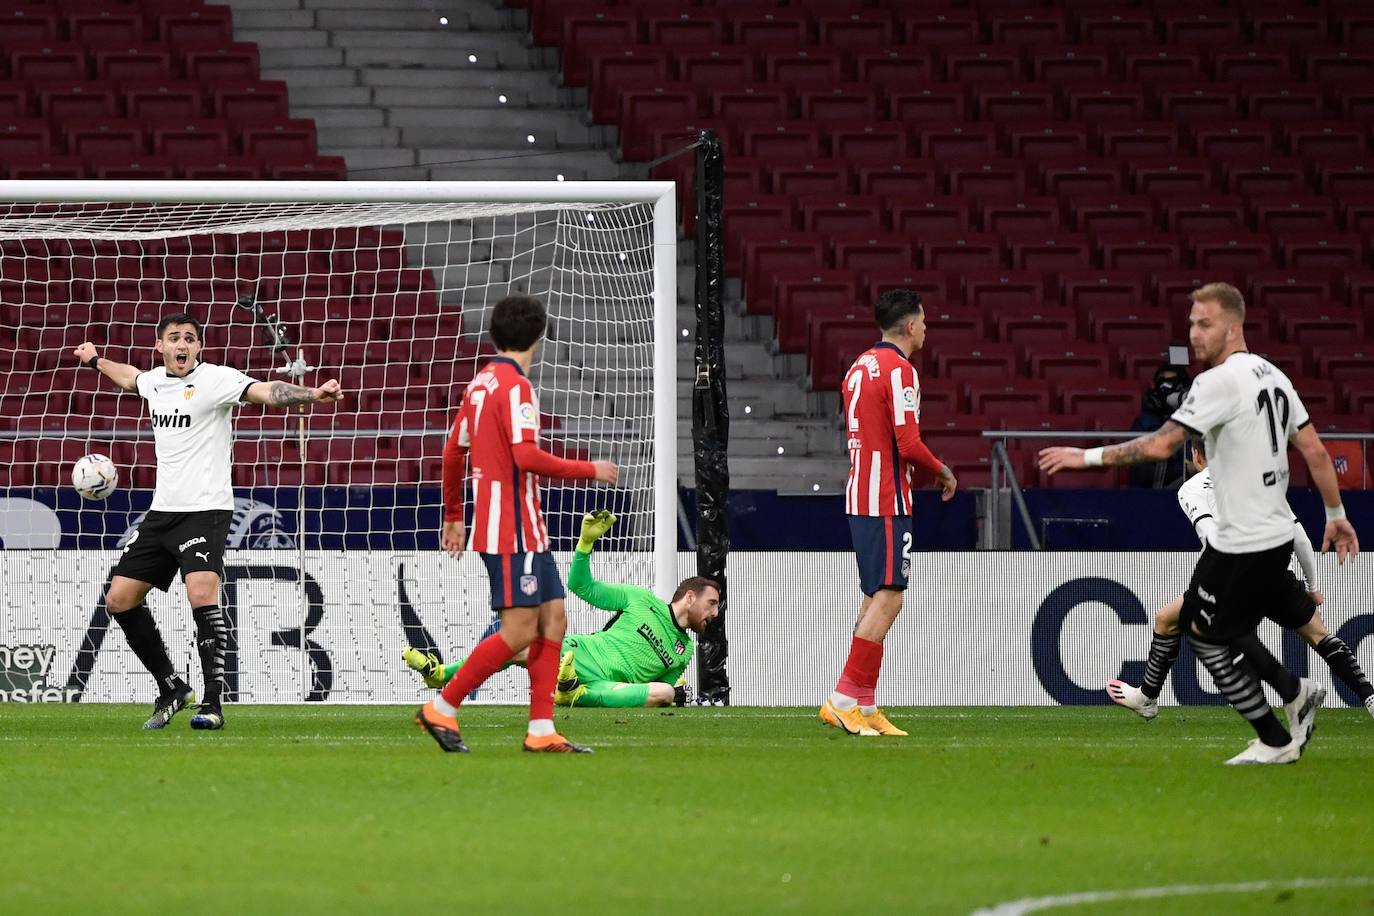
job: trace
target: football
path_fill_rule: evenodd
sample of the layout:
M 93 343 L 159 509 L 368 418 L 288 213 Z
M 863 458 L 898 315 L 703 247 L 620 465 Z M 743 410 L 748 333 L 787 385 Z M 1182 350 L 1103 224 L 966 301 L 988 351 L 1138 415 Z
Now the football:
M 84 498 L 92 500 L 101 500 L 112 494 L 118 483 L 118 471 L 112 460 L 105 455 L 93 453 L 83 456 L 72 466 L 72 483 L 75 490 Z

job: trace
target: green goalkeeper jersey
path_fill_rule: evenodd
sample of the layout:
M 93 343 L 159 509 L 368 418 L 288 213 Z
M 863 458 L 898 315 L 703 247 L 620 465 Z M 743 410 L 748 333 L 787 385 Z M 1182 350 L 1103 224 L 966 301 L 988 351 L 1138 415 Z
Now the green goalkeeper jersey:
M 647 589 L 636 585 L 603 583 L 596 580 L 591 573 L 589 554 L 575 549 L 567 582 L 568 589 L 593 606 L 616 614 L 603 630 L 594 634 L 567 637 L 564 647 L 575 641 L 575 656 L 580 677 L 599 673 L 609 680 L 643 684 L 657 681 L 672 684 L 680 677 L 692 658 L 694 645 L 692 633 L 678 625 L 668 604 Z

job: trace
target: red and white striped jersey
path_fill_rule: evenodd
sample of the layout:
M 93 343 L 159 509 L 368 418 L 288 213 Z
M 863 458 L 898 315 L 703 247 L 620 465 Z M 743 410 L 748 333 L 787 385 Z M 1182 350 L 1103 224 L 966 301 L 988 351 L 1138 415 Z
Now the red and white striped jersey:
M 841 394 L 846 414 L 850 467 L 846 490 L 846 514 L 862 516 L 899 516 L 911 513 L 911 475 L 915 471 L 919 483 L 938 476 L 942 466 L 919 438 L 920 391 L 915 369 L 896 345 L 883 341 L 861 354 L 846 374 Z
M 462 485 L 464 457 L 468 459 L 472 510 L 470 547 L 477 552 L 497 554 L 540 552 L 549 549 L 549 535 L 542 514 L 537 474 L 563 478 L 592 478 L 596 474 L 591 462 L 564 460 L 539 449 L 540 415 L 536 393 L 518 365 L 510 358 L 496 357 L 489 361 L 468 386 L 445 449 L 444 462 L 445 521 L 463 520 L 464 496 Z

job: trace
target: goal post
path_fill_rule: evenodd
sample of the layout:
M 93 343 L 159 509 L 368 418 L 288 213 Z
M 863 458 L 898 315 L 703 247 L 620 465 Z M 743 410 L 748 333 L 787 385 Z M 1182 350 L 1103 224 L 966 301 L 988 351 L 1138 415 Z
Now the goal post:
M 89 338 L 103 354 L 148 369 L 162 364 L 152 347 L 158 318 L 184 311 L 206 324 L 204 360 L 233 366 L 260 380 L 294 377 L 308 385 L 339 377 L 348 399 L 301 414 L 247 407 L 235 411 L 235 512 L 223 594 L 235 629 L 230 694 L 242 701 L 409 701 L 419 683 L 399 666 L 399 645 L 430 643 L 448 658 L 472 645 L 491 622 L 484 572 L 474 556 L 450 561 L 437 550 L 440 454 L 462 387 L 493 350 L 483 341 L 490 307 L 509 292 L 529 292 L 549 306 L 550 330 L 531 370 L 547 447 L 568 456 L 617 461 L 622 477 L 613 491 L 587 482 L 543 482 L 553 549 L 565 568 L 582 512 L 605 504 L 622 517 L 598 553 L 599 574 L 671 594 L 677 582 L 677 218 L 672 182 L 245 182 L 0 180 L 0 537 L 5 540 L 0 645 L 52 647 L 43 684 L 73 700 L 143 700 L 145 675 L 110 624 L 99 599 L 119 549 L 152 498 L 152 434 L 138 400 L 76 364 L 70 349 Z M 151 602 L 177 665 L 199 678 L 184 592 L 179 582 Z M 117 492 L 101 503 L 80 500 L 67 477 L 72 460 L 90 451 L 111 454 L 122 474 Z M 605 618 L 569 596 L 570 631 L 600 628 Z M 514 702 L 523 697 L 523 678 L 493 685 L 485 699 Z

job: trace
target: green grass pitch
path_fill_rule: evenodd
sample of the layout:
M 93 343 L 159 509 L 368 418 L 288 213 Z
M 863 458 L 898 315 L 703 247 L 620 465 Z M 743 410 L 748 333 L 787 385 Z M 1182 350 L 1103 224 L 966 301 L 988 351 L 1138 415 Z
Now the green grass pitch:
M 473 706 L 462 717 L 471 755 L 443 755 L 410 721 L 413 709 L 394 707 L 230 707 L 224 733 L 192 732 L 185 712 L 163 733 L 140 732 L 147 706 L 5 706 L 0 708 L 0 807 L 8 826 L 0 852 L 0 909 L 8 913 L 627 913 L 963 913 L 1026 897 L 1168 885 L 1374 877 L 1374 722 L 1361 710 L 1325 710 L 1304 760 L 1288 767 L 1227 768 L 1220 762 L 1243 747 L 1249 731 L 1230 709 L 1166 709 L 1148 725 L 1115 708 L 932 708 L 889 710 L 913 735 L 906 739 L 853 739 L 818 724 L 811 709 L 577 710 L 559 713 L 561 731 L 596 748 L 595 756 L 521 754 L 524 709 Z M 1374 884 L 1249 891 L 1058 907 L 1054 913 L 1374 913 Z

